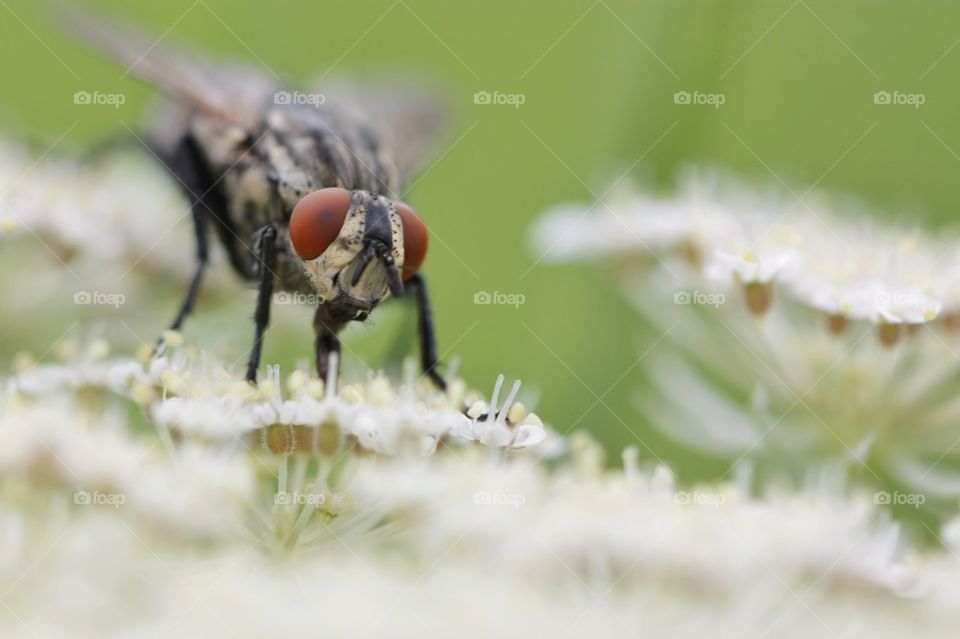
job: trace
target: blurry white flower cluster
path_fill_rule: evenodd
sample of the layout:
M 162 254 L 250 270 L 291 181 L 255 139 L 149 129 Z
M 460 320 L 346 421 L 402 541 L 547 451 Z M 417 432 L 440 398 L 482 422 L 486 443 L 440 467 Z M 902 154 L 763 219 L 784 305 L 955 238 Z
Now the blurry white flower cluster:
M 140 268 L 177 272 L 188 270 L 181 257 L 169 251 L 155 250 L 180 221 L 189 225 L 189 210 L 175 182 L 171 181 L 157 162 L 143 152 L 109 153 L 84 158 L 50 154 L 39 155 L 8 142 L 0 142 L 0 238 L 8 241 L 19 236 L 41 243 L 57 259 L 69 264 L 75 259 L 95 259 L 99 264 L 116 263 L 126 268 L 135 260 Z
M 69 155 L 52 150 L 47 154 L 0 139 L 0 243 L 6 266 L 6 276 L 0 279 L 0 295 L 15 302 L 6 306 L 3 320 L 10 326 L 5 336 L 7 343 L 22 341 L 27 348 L 40 346 L 32 340 L 39 326 L 49 325 L 67 309 L 75 319 L 96 315 L 99 319 L 118 318 L 120 308 L 142 308 L 146 303 L 177 294 L 194 266 L 184 256 L 193 254 L 191 222 L 188 205 L 177 184 L 168 177 L 155 159 L 138 149 L 77 155 Z M 209 294 L 222 290 L 230 274 L 227 269 L 212 269 L 204 289 Z M 127 337 L 140 330 L 137 316 L 125 315 Z M 214 260 L 223 259 L 215 250 Z
M 779 191 L 763 193 L 719 176 L 701 174 L 685 180 L 673 196 L 658 197 L 624 192 L 598 205 L 567 205 L 547 213 L 533 231 L 536 249 L 554 258 L 605 260 L 618 265 L 627 296 L 661 342 L 641 359 L 648 382 L 636 403 L 655 428 L 689 446 L 725 459 L 731 467 L 746 461 L 760 462 L 756 469 L 802 480 L 812 467 L 838 466 L 877 488 L 921 494 L 915 501 L 951 500 L 950 513 L 960 492 L 960 341 L 955 331 L 960 303 L 960 238 L 887 224 L 850 203 L 811 193 L 792 198 Z
M 661 197 L 620 189 L 608 201 L 590 205 L 565 205 L 548 212 L 534 229 L 533 241 L 536 252 L 556 260 L 576 258 L 616 258 L 665 264 L 671 269 L 677 255 L 721 292 L 743 286 L 752 311 L 764 313 L 772 300 L 770 286 L 808 307 L 819 310 L 837 321 L 859 320 L 882 325 L 914 325 L 960 314 L 960 251 L 956 242 L 918 230 L 878 222 L 855 202 L 839 202 L 816 193 L 793 194 L 782 189 L 761 192 L 715 174 L 691 173 L 681 182 L 676 194 Z
M 107 345 L 96 342 L 59 365 L 21 362 L 21 371 L 5 379 L 0 426 L 0 635 L 6 637 L 182 636 L 238 638 L 274 635 L 527 637 L 540 633 L 614 637 L 636 636 L 803 637 L 818 635 L 897 637 L 910 632 L 949 637 L 960 618 L 952 601 L 960 569 L 946 551 L 916 550 L 867 495 L 852 494 L 827 478 L 802 493 L 776 492 L 752 498 L 746 480 L 680 489 L 666 467 L 641 470 L 635 450 L 625 451 L 623 470 L 607 470 L 598 444 L 580 433 L 561 440 L 516 402 L 517 384 L 505 396 L 501 378 L 489 400 L 455 380 L 445 393 L 410 375 L 398 385 L 376 375 L 358 383 L 324 382 L 297 370 L 282 379 L 275 367 L 259 389 L 250 387 L 208 357 L 185 347 L 149 364 L 110 355 Z

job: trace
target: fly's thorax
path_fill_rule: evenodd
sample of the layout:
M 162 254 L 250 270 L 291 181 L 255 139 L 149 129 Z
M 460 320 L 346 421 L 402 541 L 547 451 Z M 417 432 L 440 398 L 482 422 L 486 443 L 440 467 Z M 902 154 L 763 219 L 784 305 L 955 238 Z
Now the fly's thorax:
M 190 135 L 197 141 L 209 163 L 214 167 L 229 167 L 234 166 L 248 150 L 249 132 L 237 124 L 223 118 L 195 112 L 189 123 Z
M 298 144 L 297 139 L 283 134 L 282 128 L 270 128 L 263 136 L 259 144 L 260 149 L 271 171 L 276 177 L 278 184 L 283 186 L 289 193 L 285 195 L 285 199 L 292 195 L 302 196 L 318 187 L 318 180 L 328 177 L 321 171 L 317 171 L 317 167 L 313 166 L 314 162 L 302 157 L 298 151 L 302 144 Z M 282 126 L 274 122 L 270 122 L 271 127 L 277 127 Z
M 244 167 L 239 173 L 234 184 L 235 197 L 247 207 L 255 207 L 261 209 L 267 209 L 272 206 L 275 198 L 275 192 L 263 166 L 251 165 Z

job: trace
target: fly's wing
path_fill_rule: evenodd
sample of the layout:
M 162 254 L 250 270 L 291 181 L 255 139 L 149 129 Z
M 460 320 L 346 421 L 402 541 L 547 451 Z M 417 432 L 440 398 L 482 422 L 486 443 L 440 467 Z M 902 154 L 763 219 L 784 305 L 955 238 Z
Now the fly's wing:
M 324 96 L 326 104 L 332 105 L 362 121 L 376 134 L 381 146 L 390 157 L 397 169 L 401 183 L 407 183 L 438 145 L 447 117 L 446 99 L 437 88 L 419 78 L 405 77 L 365 85 L 341 79 L 315 82 L 315 91 Z
M 120 25 L 98 15 L 78 11 L 72 8 L 62 7 L 57 9 L 71 34 L 100 48 L 127 68 L 128 72 L 134 74 L 162 91 L 175 102 L 189 109 L 224 119 L 252 131 L 258 127 L 265 105 L 276 90 L 278 82 L 271 75 L 249 67 L 184 50 L 178 50 L 166 45 L 161 37 L 152 37 L 125 25 Z
M 271 74 L 234 63 L 168 47 L 162 40 L 143 34 L 135 29 L 114 24 L 108 19 L 64 7 L 60 10 L 71 33 L 104 49 L 133 73 L 160 89 L 182 107 L 241 127 L 249 133 L 257 133 L 262 126 L 265 109 L 271 102 L 279 83 Z M 380 151 L 388 155 L 401 183 L 406 183 L 435 145 L 444 119 L 445 108 L 439 92 L 418 79 L 397 78 L 388 82 L 366 85 L 343 81 L 324 82 L 314 91 L 323 95 L 331 109 L 288 109 L 290 117 L 302 118 L 304 127 L 337 125 L 325 120 L 340 112 L 354 124 L 361 124 L 375 136 Z M 351 123 L 345 121 L 340 129 L 355 130 Z M 183 114 L 167 114 L 174 118 Z

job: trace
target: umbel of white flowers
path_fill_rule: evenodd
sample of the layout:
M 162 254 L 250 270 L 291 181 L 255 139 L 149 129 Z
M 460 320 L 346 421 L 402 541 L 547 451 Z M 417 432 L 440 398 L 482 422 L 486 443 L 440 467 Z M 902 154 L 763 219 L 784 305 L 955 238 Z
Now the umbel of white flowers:
M 757 460 L 757 470 L 801 479 L 811 466 L 836 465 L 890 495 L 908 495 L 915 503 L 945 500 L 951 511 L 960 493 L 960 335 L 960 243 L 949 232 L 938 235 L 881 221 L 856 203 L 809 192 L 800 199 L 776 190 L 760 191 L 715 174 L 689 174 L 674 195 L 651 196 L 624 189 L 603 203 L 560 206 L 544 214 L 532 233 L 536 250 L 554 259 L 596 259 L 616 265 L 626 294 L 645 321 L 637 325 L 663 339 L 641 360 L 650 384 L 638 397 L 637 406 L 658 429 L 687 445 L 730 461 Z
M 455 379 L 443 394 L 410 374 L 398 385 L 378 375 L 347 384 L 296 372 L 282 378 L 274 367 L 261 389 L 252 389 L 208 356 L 185 348 L 152 365 L 110 356 L 107 344 L 95 341 L 60 364 L 37 364 L 21 358 L 21 372 L 4 379 L 5 400 L 0 407 L 0 581 L 5 585 L 0 617 L 0 635 L 10 638 L 44 636 L 80 638 L 174 633 L 187 638 L 251 638 L 269 635 L 527 637 L 539 633 L 633 638 L 642 631 L 660 637 L 806 637 L 823 633 L 847 637 L 951 636 L 959 620 L 955 602 L 960 569 L 948 550 L 915 550 L 870 499 L 825 476 L 801 492 L 771 492 L 758 499 L 740 482 L 679 488 L 665 467 L 641 470 L 636 449 L 625 450 L 622 469 L 606 470 L 599 445 L 583 435 L 554 435 L 516 401 L 516 384 L 503 400 L 483 397 Z M 942 536 L 951 549 L 956 542 L 952 524 Z
M 714 293 L 725 293 L 740 287 L 750 310 L 760 315 L 768 310 L 777 291 L 799 303 L 824 313 L 834 330 L 841 330 L 849 321 L 863 321 L 889 328 L 879 331 L 883 340 L 892 342 L 906 328 L 940 319 L 950 323 L 960 316 L 960 247 L 948 237 L 937 237 L 918 229 L 880 223 L 855 203 L 834 201 L 816 192 L 797 197 L 778 191 L 760 192 L 714 174 L 692 173 L 683 180 L 676 194 L 659 198 L 622 189 L 606 201 L 589 205 L 564 205 L 547 212 L 532 232 L 535 250 L 553 259 L 593 258 L 652 263 L 671 270 L 676 287 L 700 283 L 694 276 L 702 277 Z

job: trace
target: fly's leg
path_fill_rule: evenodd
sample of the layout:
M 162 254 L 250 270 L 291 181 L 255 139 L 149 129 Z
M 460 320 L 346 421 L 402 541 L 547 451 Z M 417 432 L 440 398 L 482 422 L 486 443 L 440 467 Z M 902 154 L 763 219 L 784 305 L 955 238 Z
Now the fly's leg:
M 344 327 L 344 321 L 331 317 L 327 306 L 322 304 L 317 307 L 314 319 L 315 339 L 314 345 L 315 349 L 315 360 L 318 376 L 326 383 L 330 378 L 331 355 L 336 354 L 336 365 L 339 369 L 340 361 L 340 343 L 337 333 Z
M 270 307 L 272 299 L 276 262 L 276 229 L 272 226 L 264 226 L 257 234 L 255 249 L 256 261 L 255 266 L 260 277 L 256 307 L 254 315 L 255 329 L 254 339 L 250 354 L 245 379 L 255 385 L 260 361 L 263 337 L 269 323 Z
M 208 223 L 205 212 L 196 205 L 192 212 L 195 233 L 197 252 L 197 262 L 194 273 L 176 316 L 169 328 L 173 331 L 179 331 L 187 315 L 191 312 L 202 281 L 205 270 L 208 265 L 209 256 Z
M 185 137 L 171 153 L 164 153 L 157 149 L 153 150 L 164 165 L 180 182 L 182 189 L 190 204 L 195 234 L 196 252 L 196 266 L 178 312 L 169 327 L 170 330 L 179 331 L 192 308 L 199 292 L 204 273 L 209 261 L 209 219 L 208 214 L 210 204 L 205 196 L 210 191 L 205 186 L 206 182 L 205 175 L 194 144 L 189 137 Z M 155 348 L 155 353 L 162 353 L 164 346 L 164 340 L 161 336 Z
M 446 382 L 437 370 L 439 363 L 437 354 L 435 330 L 429 298 L 425 281 L 419 273 L 409 278 L 405 283 L 408 288 L 412 290 L 417 308 L 418 318 L 418 329 L 421 363 L 424 374 L 428 376 L 439 389 L 446 390 Z

